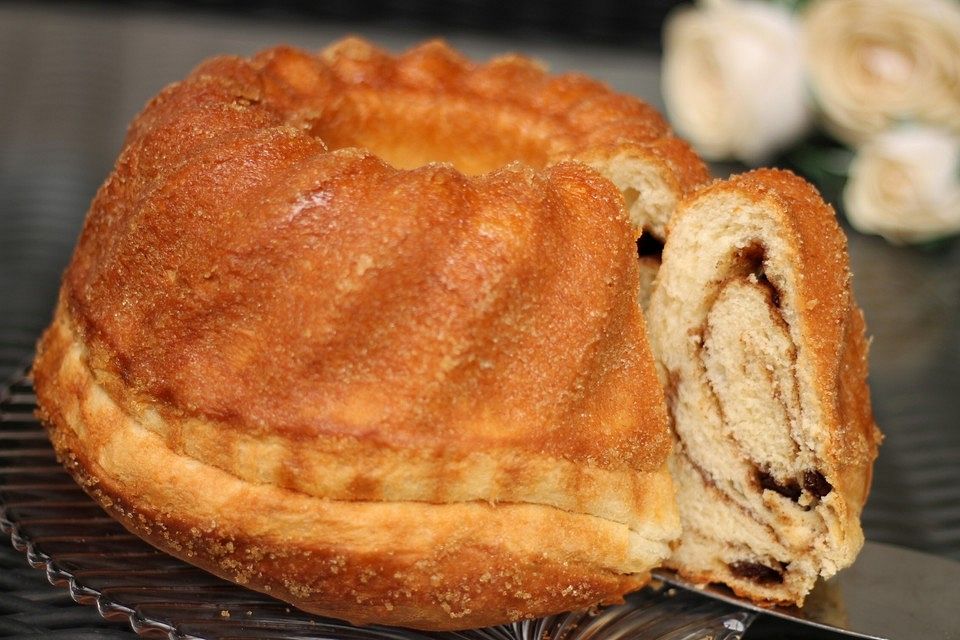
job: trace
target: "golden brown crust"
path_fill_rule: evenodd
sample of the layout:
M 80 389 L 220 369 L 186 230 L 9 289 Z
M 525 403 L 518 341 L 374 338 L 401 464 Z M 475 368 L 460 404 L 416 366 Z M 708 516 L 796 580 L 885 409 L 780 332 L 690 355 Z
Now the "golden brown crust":
M 174 555 L 228 579 L 287 600 L 304 609 L 361 623 L 377 622 L 433 629 L 474 627 L 612 601 L 646 581 L 645 564 L 654 561 L 626 525 L 538 505 L 476 502 L 442 504 L 324 500 L 269 484 L 250 483 L 168 448 L 163 440 L 133 419 L 96 383 L 66 317 L 60 314 L 44 340 L 34 375 L 44 418 L 58 455 L 85 490 L 133 532 Z M 652 520 L 660 517 L 656 509 L 669 511 L 669 480 L 647 473 L 648 490 L 662 502 L 647 506 Z
M 838 477 L 839 490 L 845 495 L 852 510 L 851 516 L 858 518 L 868 497 L 872 479 L 873 464 L 883 437 L 874 420 L 867 381 L 868 373 L 868 345 L 864 315 L 861 309 L 853 303 L 846 325 L 845 345 L 839 377 L 838 428 L 834 434 L 831 449 L 835 459 L 834 463 L 840 470 Z
M 305 288 L 307 277 L 290 272 L 280 273 L 261 251 L 267 237 L 286 255 L 290 242 L 300 243 L 297 249 L 309 251 L 310 230 L 284 229 L 278 212 L 289 208 L 303 192 L 328 179 L 330 190 L 349 184 L 357 191 L 382 192 L 397 202 L 385 202 L 383 208 L 405 206 L 405 198 L 416 191 L 420 227 L 397 227 L 387 214 L 369 222 L 367 236 L 371 251 L 363 253 L 376 263 L 376 252 L 392 255 L 405 234 L 431 232 L 410 243 L 409 262 L 419 261 L 425 255 L 420 248 L 442 242 L 449 247 L 459 236 L 448 231 L 461 220 L 450 196 L 469 187 L 455 172 L 432 166 L 402 177 L 407 192 L 399 193 L 390 185 L 381 186 L 392 171 L 370 157 L 320 155 L 321 141 L 283 126 L 266 127 L 273 120 L 249 65 L 238 59 L 219 59 L 205 64 L 186 81 L 156 100 L 137 121 L 151 124 L 134 126 L 117 171 L 95 201 L 77 255 L 67 274 L 68 293 L 78 319 L 90 330 L 100 323 L 112 323 L 112 340 L 139 337 L 145 324 L 170 333 L 155 341 L 179 344 L 199 331 L 198 318 L 166 317 L 161 298 L 167 289 L 166 279 L 174 269 L 181 280 L 175 283 L 185 300 L 204 284 L 217 292 L 216 261 L 236 258 L 224 249 L 240 252 L 253 246 L 258 252 L 251 266 L 230 265 L 266 295 L 276 282 L 295 276 Z M 486 179 L 470 206 L 495 210 L 500 199 L 520 197 L 510 183 L 540 179 L 531 173 L 518 169 Z M 147 391 L 161 397 L 178 383 L 193 387 L 191 382 L 163 369 L 179 363 L 138 359 L 138 371 L 126 371 L 122 363 L 116 363 L 120 380 L 132 376 L 165 386 Z M 581 206 L 614 207 L 616 195 L 586 173 L 571 167 L 556 170 L 570 186 L 577 180 L 591 181 L 606 200 L 584 199 Z M 239 406 L 246 417 L 252 414 L 244 399 L 265 396 L 243 388 L 207 410 L 214 416 Z M 107 254 L 125 233 L 123 228 L 106 228 L 106 224 L 135 226 L 124 242 L 137 245 L 138 251 L 108 260 Z M 149 318 L 116 317 L 110 309 L 127 307 L 134 289 L 142 312 L 150 306 Z M 606 455 L 584 436 L 564 453 L 583 458 Z M 526 288 L 547 269 L 537 273 L 505 274 L 517 288 Z M 333 50 L 362 48 L 380 70 L 386 63 L 380 54 L 352 41 Z M 538 238 L 537 248 L 544 254 L 555 252 L 559 237 Z M 598 246 L 593 232 L 592 244 L 585 244 L 587 263 L 607 248 Z M 166 224 L 166 212 L 176 207 L 187 209 L 174 226 Z M 268 408 L 277 426 L 288 428 L 295 421 Z M 182 128 L 203 116 L 204 139 L 197 141 L 194 127 Z M 277 184 L 283 174 L 294 173 L 301 184 Z M 272 318 L 262 325 L 283 328 L 285 318 Z M 539 207 L 547 204 L 525 195 L 525 207 Z M 184 301 L 210 311 L 210 300 Z M 266 197 L 276 201 L 272 210 L 258 204 Z M 519 63 L 512 59 L 494 67 L 515 68 Z M 169 157 L 184 158 L 182 165 L 170 167 Z M 368 78 L 371 72 L 352 70 L 352 76 Z M 653 466 L 665 449 L 654 447 Z M 242 167 L 245 178 L 242 184 L 234 183 Z M 647 455 L 651 447 L 637 447 L 638 455 Z M 584 288 L 583 297 L 604 288 Z M 131 351 L 130 347 L 111 345 L 114 351 Z M 175 405 L 191 404 L 190 398 L 179 398 Z M 319 285 L 321 275 L 312 275 L 312 285 Z M 132 284 L 124 289 L 114 285 L 121 281 Z M 524 232 L 514 223 L 509 233 Z M 211 256 L 208 247 L 224 248 Z M 228 211 L 221 211 L 223 201 L 231 203 Z M 378 195 L 367 195 L 368 202 L 378 201 Z M 658 431 L 654 422 L 646 435 Z M 621 305 L 616 314 L 630 313 Z M 459 268 L 472 268 L 466 259 Z M 162 165 L 167 175 L 156 175 Z M 98 273 L 87 273 L 94 264 Z
M 669 130 L 649 107 L 576 75 L 551 77 L 539 66 L 515 55 L 477 66 L 436 41 L 395 57 L 353 38 L 314 56 L 289 48 L 271 49 L 249 60 L 226 56 L 210 60 L 155 98 L 132 125 L 114 172 L 97 194 L 65 278 L 55 321 L 42 342 L 35 368 L 38 394 L 55 445 L 77 474 L 134 531 L 174 554 L 313 611 L 355 619 L 446 630 L 499 622 L 619 598 L 665 555 L 678 523 L 665 461 L 670 445 L 665 410 L 636 300 L 635 234 L 623 214 L 623 198 L 613 185 L 579 160 L 573 148 L 614 149 L 614 133 L 630 144 L 657 146 Z M 442 595 L 484 583 L 483 558 L 500 581 L 473 594 L 469 613 Z M 253 547 L 277 556 L 258 558 L 253 576 L 227 570 Z M 334 542 L 360 525 L 383 544 Z M 344 558 L 356 572 L 334 576 L 323 567 L 333 556 Z M 235 486 L 237 500 L 202 495 L 202 487 Z M 296 564 L 308 551 L 325 560 Z M 214 516 L 220 524 L 208 531 L 201 524 Z M 358 592 L 344 601 L 344 584 Z

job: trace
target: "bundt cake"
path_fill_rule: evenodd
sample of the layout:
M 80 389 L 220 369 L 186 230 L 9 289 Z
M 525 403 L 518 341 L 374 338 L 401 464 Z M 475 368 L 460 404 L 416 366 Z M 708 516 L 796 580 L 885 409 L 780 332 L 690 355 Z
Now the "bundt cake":
M 709 186 L 682 204 L 672 221 L 647 315 L 651 344 L 658 362 L 676 442 L 669 464 L 677 487 L 683 534 L 668 564 L 693 581 L 726 583 L 737 593 L 762 602 L 801 605 L 818 576 L 828 577 L 852 562 L 864 540 L 858 518 L 867 495 L 879 437 L 871 412 L 867 385 L 867 351 L 863 317 L 852 296 L 845 241 L 834 214 L 809 184 L 784 171 L 760 170 Z
M 704 174 L 702 164 L 649 106 L 577 74 L 552 76 L 526 58 L 506 56 L 478 66 L 436 41 L 393 57 L 355 38 L 314 55 L 281 46 L 248 59 L 222 57 L 205 62 L 183 81 L 163 90 L 133 122 L 114 171 L 96 195 L 64 280 L 53 322 L 40 342 L 34 370 L 40 413 L 60 458 L 86 490 L 131 531 L 175 556 L 310 611 L 354 621 L 443 630 L 484 626 L 612 601 L 643 584 L 680 532 L 672 483 L 666 464 L 671 444 L 663 398 L 637 304 L 636 230 L 657 223 Z

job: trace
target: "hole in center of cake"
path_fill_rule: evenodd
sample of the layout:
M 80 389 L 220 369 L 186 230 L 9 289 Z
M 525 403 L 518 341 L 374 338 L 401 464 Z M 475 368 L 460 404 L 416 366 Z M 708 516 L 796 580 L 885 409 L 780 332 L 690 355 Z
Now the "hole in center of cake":
M 411 169 L 433 163 L 449 163 L 467 175 L 480 175 L 517 161 L 540 169 L 547 164 L 554 126 L 536 114 L 513 106 L 455 97 L 443 99 L 428 95 L 378 93 L 357 91 L 338 101 L 312 122 L 311 133 L 322 139 L 330 150 L 354 147 L 367 149 L 396 168 Z

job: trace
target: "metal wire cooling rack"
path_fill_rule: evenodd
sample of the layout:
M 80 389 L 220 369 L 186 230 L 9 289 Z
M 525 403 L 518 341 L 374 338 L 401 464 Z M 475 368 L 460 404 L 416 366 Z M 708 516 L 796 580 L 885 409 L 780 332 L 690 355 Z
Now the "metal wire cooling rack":
M 137 633 L 182 638 L 238 639 L 305 638 L 357 640 L 611 640 L 619 638 L 670 640 L 738 640 L 753 620 L 755 615 L 696 595 L 665 588 L 648 588 L 629 597 L 627 603 L 593 612 L 577 612 L 501 626 L 458 633 L 424 633 L 388 627 L 360 627 L 304 613 L 268 596 L 236 586 L 154 549 L 109 517 L 78 487 L 60 465 L 34 413 L 36 399 L 29 376 L 22 372 L 0 392 L 0 528 L 9 533 L 14 547 L 24 552 L 31 566 L 45 571 L 51 583 L 67 587 L 74 601 L 95 606 L 107 619 L 127 619 Z M 109 638 L 109 632 L 88 637 Z M 37 612 L 26 609 L 24 619 Z

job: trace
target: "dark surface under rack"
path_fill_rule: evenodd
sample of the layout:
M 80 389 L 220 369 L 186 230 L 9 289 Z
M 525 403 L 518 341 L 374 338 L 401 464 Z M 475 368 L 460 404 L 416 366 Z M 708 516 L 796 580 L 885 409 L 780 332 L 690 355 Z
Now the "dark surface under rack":
M 4 380 L 29 358 L 36 338 L 49 318 L 59 281 L 90 199 L 112 164 L 128 121 L 161 86 L 182 76 L 202 58 L 221 51 L 245 54 L 284 41 L 315 49 L 346 33 L 357 32 L 395 50 L 431 35 L 443 35 L 471 55 L 481 58 L 512 49 L 540 57 L 557 70 L 576 68 L 606 80 L 620 90 L 640 95 L 659 106 L 657 59 L 640 45 L 635 49 L 552 41 L 540 32 L 524 38 L 472 32 L 426 30 L 422 24 L 403 32 L 354 24 L 270 22 L 251 18 L 236 20 L 135 11 L 76 9 L 58 5 L 36 7 L 2 4 L 0 10 L 0 86 L 0 240 L 0 380 Z M 874 339 L 871 354 L 871 380 L 876 416 L 887 437 L 875 470 L 873 493 L 863 518 L 868 537 L 960 560 L 960 242 L 924 249 L 891 247 L 880 239 L 849 233 L 855 288 Z M 127 622 L 105 622 L 93 608 L 74 605 L 66 590 L 51 587 L 42 573 L 28 567 L 21 553 L 0 539 L 0 637 L 87 638 L 132 637 Z M 786 637 L 783 629 L 772 632 L 762 624 L 752 627 L 746 638 Z M 17 453 L 0 445 L 0 466 Z

